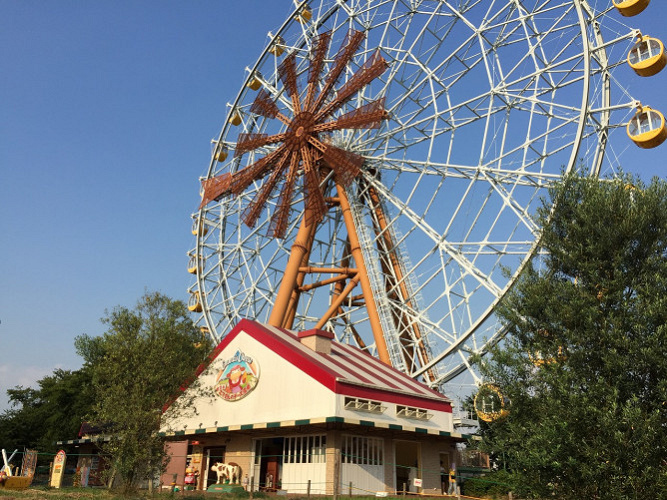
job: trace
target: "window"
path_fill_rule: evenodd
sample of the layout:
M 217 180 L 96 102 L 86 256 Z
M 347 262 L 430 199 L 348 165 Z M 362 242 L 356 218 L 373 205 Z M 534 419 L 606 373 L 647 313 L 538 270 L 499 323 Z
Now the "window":
M 326 462 L 326 435 L 315 435 L 313 436 L 299 436 L 287 437 L 284 439 L 283 454 L 283 463 L 322 463 Z
M 396 415 L 402 417 L 411 419 L 424 420 L 428 420 L 433 417 L 433 414 L 427 412 L 427 410 L 422 409 L 413 407 L 397 405 L 396 410 Z
M 345 397 L 345 409 L 357 411 L 361 411 L 373 413 L 383 413 L 388 407 L 382 406 L 381 402 L 370 400 L 349 397 Z
M 379 438 L 356 436 L 344 435 L 341 450 L 341 459 L 342 463 L 366 465 L 383 465 L 383 439 Z

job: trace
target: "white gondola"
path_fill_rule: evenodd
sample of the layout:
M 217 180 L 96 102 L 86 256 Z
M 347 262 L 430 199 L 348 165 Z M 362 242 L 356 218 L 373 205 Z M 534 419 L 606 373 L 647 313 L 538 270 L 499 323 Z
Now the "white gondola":
M 616 8 L 623 16 L 628 17 L 634 16 L 642 12 L 649 4 L 651 0 L 613 0 L 613 3 Z
M 667 57 L 665 54 L 664 45 L 661 40 L 647 36 L 640 36 L 640 40 L 632 47 L 628 54 L 627 60 L 632 69 L 639 75 L 644 77 L 653 76 L 662 70 L 667 65 Z
M 648 149 L 656 147 L 663 143 L 667 138 L 667 130 L 665 127 L 665 119 L 662 113 L 647 106 L 640 106 L 637 112 L 634 116 L 628 123 L 626 128 L 628 136 L 638 146 L 644 149 Z

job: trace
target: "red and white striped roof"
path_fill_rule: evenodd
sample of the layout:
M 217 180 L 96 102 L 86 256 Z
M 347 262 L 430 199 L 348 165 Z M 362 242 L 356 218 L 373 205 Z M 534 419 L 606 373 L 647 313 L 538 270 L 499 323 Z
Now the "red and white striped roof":
M 382 362 L 356 347 L 333 341 L 330 355 L 317 352 L 302 344 L 297 333 L 248 320 L 243 320 L 220 342 L 209 358 L 212 362 L 235 337 L 243 333 L 247 334 L 337 394 L 435 410 L 451 412 L 451 404 L 448 398 Z

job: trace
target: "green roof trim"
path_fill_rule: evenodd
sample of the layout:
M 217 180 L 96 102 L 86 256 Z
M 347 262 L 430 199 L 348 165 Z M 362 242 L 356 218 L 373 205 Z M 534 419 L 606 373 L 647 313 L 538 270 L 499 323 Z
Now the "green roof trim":
M 214 431 L 212 428 L 200 428 L 193 430 L 185 429 L 173 432 L 159 432 L 158 435 L 162 437 L 192 435 L 198 435 L 210 433 L 223 433 L 241 430 L 241 431 L 282 428 L 298 426 L 307 426 L 316 425 L 323 422 L 330 423 L 348 424 L 365 427 L 369 427 L 422 434 L 429 434 L 435 436 L 446 437 L 450 437 L 461 440 L 471 439 L 476 440 L 481 440 L 478 436 L 473 435 L 427 428 L 406 426 L 400 424 L 379 422 L 371 420 L 361 420 L 351 419 L 340 416 L 330 416 L 326 417 L 313 419 L 301 419 L 289 421 L 276 421 L 264 423 L 258 423 L 216 427 Z M 91 442 L 90 438 L 85 440 L 71 441 L 68 443 L 86 443 Z M 101 439 L 99 438 L 93 438 L 92 443 Z

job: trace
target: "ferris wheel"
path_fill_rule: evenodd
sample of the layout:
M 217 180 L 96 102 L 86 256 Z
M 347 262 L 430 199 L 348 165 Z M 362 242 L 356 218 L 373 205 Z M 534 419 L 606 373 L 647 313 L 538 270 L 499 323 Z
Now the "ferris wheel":
M 604 155 L 613 134 L 638 105 L 614 79 L 614 71 L 624 60 L 638 33 L 624 26 L 611 1 L 600 10 L 586 0 L 422 0 L 313 0 L 297 4 L 293 13 L 270 37 L 265 49 L 248 72 L 217 139 L 213 141 L 211 164 L 202 182 L 200 209 L 193 215 L 196 240 L 188 270 L 197 277 L 190 290 L 190 310 L 202 313 L 198 324 L 217 342 L 243 317 L 294 330 L 324 329 L 436 388 L 469 371 L 471 356 L 484 351 L 504 333 L 493 311 L 536 251 L 540 230 L 533 215 L 547 189 L 572 169 L 593 176 L 612 167 Z

